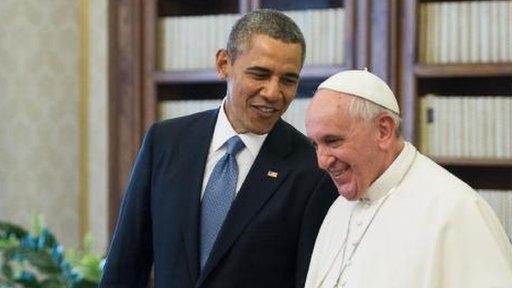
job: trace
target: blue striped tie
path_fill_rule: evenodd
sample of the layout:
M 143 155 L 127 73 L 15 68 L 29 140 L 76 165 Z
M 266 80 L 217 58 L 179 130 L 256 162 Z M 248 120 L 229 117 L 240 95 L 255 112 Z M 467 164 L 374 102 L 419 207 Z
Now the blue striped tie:
M 206 262 L 227 214 L 235 195 L 238 176 L 238 166 L 236 160 L 236 154 L 245 146 L 238 136 L 233 136 L 227 142 L 227 151 L 223 156 L 216 164 L 207 183 L 201 205 L 201 228 L 200 251 L 200 265 L 202 270 Z

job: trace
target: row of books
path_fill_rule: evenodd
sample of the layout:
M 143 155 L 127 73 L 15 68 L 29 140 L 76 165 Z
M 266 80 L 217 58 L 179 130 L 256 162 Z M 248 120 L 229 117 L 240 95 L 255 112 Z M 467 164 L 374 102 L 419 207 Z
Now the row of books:
M 220 15 L 163 17 L 158 20 L 158 69 L 165 70 L 206 69 L 215 67 L 215 55 L 218 49 L 225 48 L 231 27 L 241 15 L 235 14 L 224 14 Z M 294 20 L 303 32 L 306 42 L 307 49 L 305 64 L 310 65 L 343 64 L 344 55 L 344 10 L 340 8 L 318 9 L 283 12 Z
M 163 101 L 159 103 L 159 119 L 162 120 L 184 116 L 210 109 L 218 108 L 223 100 L 169 100 L 167 101 Z M 293 100 L 288 109 L 283 116 L 283 119 L 289 123 L 302 133 L 306 135 L 305 124 L 305 118 L 308 105 L 311 99 L 307 98 L 297 98 Z
M 477 190 L 479 193 L 487 202 L 495 212 L 502 224 L 509 238 L 512 239 L 512 191 L 502 190 Z
M 419 32 L 418 36 L 419 48 L 418 60 L 422 63 L 485 63 L 512 62 L 512 1 L 461 1 L 457 2 L 429 2 L 420 4 L 419 15 Z
M 443 96 L 428 94 L 421 98 L 419 108 L 419 148 L 425 154 L 435 157 L 476 158 L 497 159 L 512 159 L 512 96 L 481 96 L 475 97 L 453 96 Z

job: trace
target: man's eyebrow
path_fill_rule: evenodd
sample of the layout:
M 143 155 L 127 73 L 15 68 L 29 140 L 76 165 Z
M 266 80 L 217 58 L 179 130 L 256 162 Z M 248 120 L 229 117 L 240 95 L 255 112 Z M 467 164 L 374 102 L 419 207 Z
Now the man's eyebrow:
M 270 72 L 270 70 L 259 66 L 251 66 L 247 68 L 244 70 L 251 72 L 268 73 Z

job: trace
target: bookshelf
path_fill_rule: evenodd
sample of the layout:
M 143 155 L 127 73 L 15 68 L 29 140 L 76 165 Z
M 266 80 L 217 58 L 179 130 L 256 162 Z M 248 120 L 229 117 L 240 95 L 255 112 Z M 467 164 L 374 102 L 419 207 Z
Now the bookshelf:
M 366 51 L 369 42 L 366 23 L 355 23 L 356 16 L 366 18 L 367 6 L 360 0 L 276 0 L 272 1 L 258 0 L 148 0 L 146 1 L 113 1 L 109 6 L 110 46 L 110 83 L 109 90 L 110 103 L 109 112 L 110 128 L 109 144 L 110 195 L 109 199 L 110 227 L 114 227 L 121 198 L 131 167 L 144 133 L 151 124 L 159 119 L 158 112 L 159 104 L 169 100 L 203 100 L 222 99 L 225 93 L 225 83 L 218 80 L 214 66 L 214 52 L 211 56 L 211 67 L 204 67 L 188 69 L 162 69 L 161 54 L 162 45 L 159 41 L 159 21 L 167 17 L 184 18 L 210 15 L 241 14 L 259 8 L 269 8 L 296 13 L 301 11 L 342 8 L 344 14 L 343 21 L 342 62 L 305 65 L 302 71 L 297 97 L 310 97 L 319 83 L 331 75 L 342 70 L 358 67 L 365 67 L 369 57 Z M 355 56 L 355 47 L 366 53 Z M 309 45 L 307 53 L 311 52 Z M 356 29 L 357 24 L 362 27 Z
M 400 35 L 403 45 L 400 51 L 400 85 L 404 122 L 404 133 L 407 139 L 420 146 L 425 136 L 420 123 L 426 119 L 421 118 L 421 102 L 425 95 L 432 94 L 441 95 L 450 101 L 460 96 L 466 96 L 477 101 L 487 101 L 496 96 L 510 99 L 512 95 L 512 58 L 500 58 L 500 53 L 507 54 L 506 49 L 512 49 L 512 39 L 495 47 L 497 39 L 495 35 L 499 35 L 499 31 L 494 32 L 482 22 L 472 24 L 469 12 L 476 7 L 490 5 L 486 9 L 499 11 L 491 5 L 506 5 L 504 0 L 499 4 L 488 4 L 495 1 L 447 1 L 403 0 L 401 13 L 403 17 Z M 512 158 L 491 156 L 481 157 L 457 156 L 446 155 L 442 156 L 428 155 L 435 161 L 462 179 L 476 189 L 512 190 Z M 465 21 L 468 27 L 478 26 L 480 35 L 479 42 L 473 39 L 479 33 L 457 26 L 451 27 Z M 493 23 L 494 19 L 486 18 L 486 12 L 478 11 L 478 15 L 485 19 L 479 21 Z M 425 18 L 428 9 L 439 9 L 439 14 Z M 445 40 L 454 38 L 456 43 L 449 47 L 443 47 Z M 437 34 L 428 31 L 427 26 L 436 27 Z M 508 129 L 511 120 L 507 120 L 502 129 Z M 482 57 L 471 59 L 471 55 L 478 54 Z M 466 35 L 451 34 L 454 30 Z M 512 146 L 506 146 L 501 148 L 510 151 Z M 424 20 L 439 21 L 433 24 Z M 424 51 L 428 45 L 432 51 Z M 468 117 L 480 117 L 477 113 Z M 426 40 L 435 43 L 426 45 Z M 490 46 L 481 46 L 490 41 Z M 436 121 L 435 111 L 432 121 Z M 453 134 L 446 137 L 458 137 Z M 443 55 L 447 50 L 450 55 Z M 468 41 L 463 43 L 460 39 Z

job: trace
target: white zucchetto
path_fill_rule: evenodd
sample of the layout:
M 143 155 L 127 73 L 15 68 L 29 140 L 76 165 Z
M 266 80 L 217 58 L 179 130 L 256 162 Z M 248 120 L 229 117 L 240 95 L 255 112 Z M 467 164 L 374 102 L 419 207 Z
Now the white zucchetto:
M 377 76 L 369 72 L 366 70 L 349 70 L 337 73 L 327 79 L 319 85 L 318 89 L 328 89 L 339 92 L 349 94 L 363 98 L 390 110 L 400 115 L 400 110 L 394 94 L 386 83 Z

